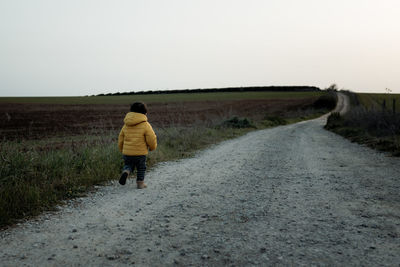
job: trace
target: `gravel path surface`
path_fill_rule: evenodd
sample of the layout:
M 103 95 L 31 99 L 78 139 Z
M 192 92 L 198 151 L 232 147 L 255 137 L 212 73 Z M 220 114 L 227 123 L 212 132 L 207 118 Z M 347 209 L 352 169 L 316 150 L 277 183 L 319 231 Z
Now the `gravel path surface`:
M 134 180 L 128 180 L 126 187 L 115 182 L 112 186 L 101 187 L 97 192 L 63 207 L 57 212 L 44 215 L 37 219 L 2 232 L 0 246 L 0 266 L 119 266 L 135 264 L 139 266 L 206 266 L 333 265 L 400 266 L 400 160 L 352 143 L 322 128 L 327 117 L 287 126 L 253 132 L 236 139 L 227 141 L 199 153 L 194 158 L 160 164 L 147 174 L 148 189 L 136 190 Z

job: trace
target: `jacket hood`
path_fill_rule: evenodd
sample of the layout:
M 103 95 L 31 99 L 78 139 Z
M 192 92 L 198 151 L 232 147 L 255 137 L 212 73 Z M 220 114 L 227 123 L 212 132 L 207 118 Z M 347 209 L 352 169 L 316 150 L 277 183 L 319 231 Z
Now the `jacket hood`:
M 128 113 L 127 113 L 124 119 L 124 121 L 125 125 L 130 126 L 134 126 L 140 123 L 148 121 L 147 120 L 147 116 L 143 114 L 134 112 L 130 112 Z

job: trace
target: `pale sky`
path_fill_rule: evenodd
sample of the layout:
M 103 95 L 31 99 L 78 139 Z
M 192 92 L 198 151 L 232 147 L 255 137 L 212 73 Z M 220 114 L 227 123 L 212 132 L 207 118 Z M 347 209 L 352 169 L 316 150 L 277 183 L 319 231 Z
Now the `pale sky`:
M 393 92 L 400 93 L 400 0 L 394 0 L 64 0 L 0 0 L 0 96 L 30 96 L 87 95 L 131 91 L 195 88 L 283 85 L 307 85 L 325 88 L 334 83 L 343 88 L 357 91 L 385 93 L 385 88 L 390 88 Z

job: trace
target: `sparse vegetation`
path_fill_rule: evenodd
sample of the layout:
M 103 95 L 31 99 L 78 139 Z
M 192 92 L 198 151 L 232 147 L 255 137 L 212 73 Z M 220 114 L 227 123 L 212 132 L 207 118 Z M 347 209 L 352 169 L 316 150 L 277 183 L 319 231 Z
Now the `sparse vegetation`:
M 357 95 L 353 93 L 349 93 L 352 99 L 352 108 L 348 113 L 342 116 L 335 112 L 328 117 L 326 128 L 339 134 L 355 142 L 367 145 L 378 150 L 391 152 L 394 156 L 400 156 L 400 113 L 394 113 L 388 110 L 384 110 L 377 104 L 383 96 L 377 94 L 375 99 L 372 94 L 365 94 Z M 397 96 L 395 94 L 392 98 Z

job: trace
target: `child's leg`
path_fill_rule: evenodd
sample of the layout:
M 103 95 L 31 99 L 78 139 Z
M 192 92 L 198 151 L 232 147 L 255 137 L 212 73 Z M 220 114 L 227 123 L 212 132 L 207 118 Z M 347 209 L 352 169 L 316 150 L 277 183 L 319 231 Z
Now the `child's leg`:
M 148 185 L 144 184 L 144 179 L 146 168 L 146 156 L 138 156 L 137 155 L 135 164 L 137 169 L 137 187 L 140 189 L 146 188 L 147 186 Z
M 123 155 L 124 163 L 123 172 L 125 172 L 125 171 L 129 173 L 129 174 L 133 172 L 134 162 L 134 160 L 132 156 L 129 156 Z
M 123 171 L 119 180 L 119 182 L 121 185 L 125 185 L 127 177 L 128 177 L 131 172 L 132 174 L 133 169 L 132 168 L 134 164 L 132 157 L 123 155 L 124 163 Z
M 146 168 L 146 156 L 142 155 L 144 156 L 137 156 L 135 164 L 137 169 L 137 181 L 144 181 L 145 174 Z

